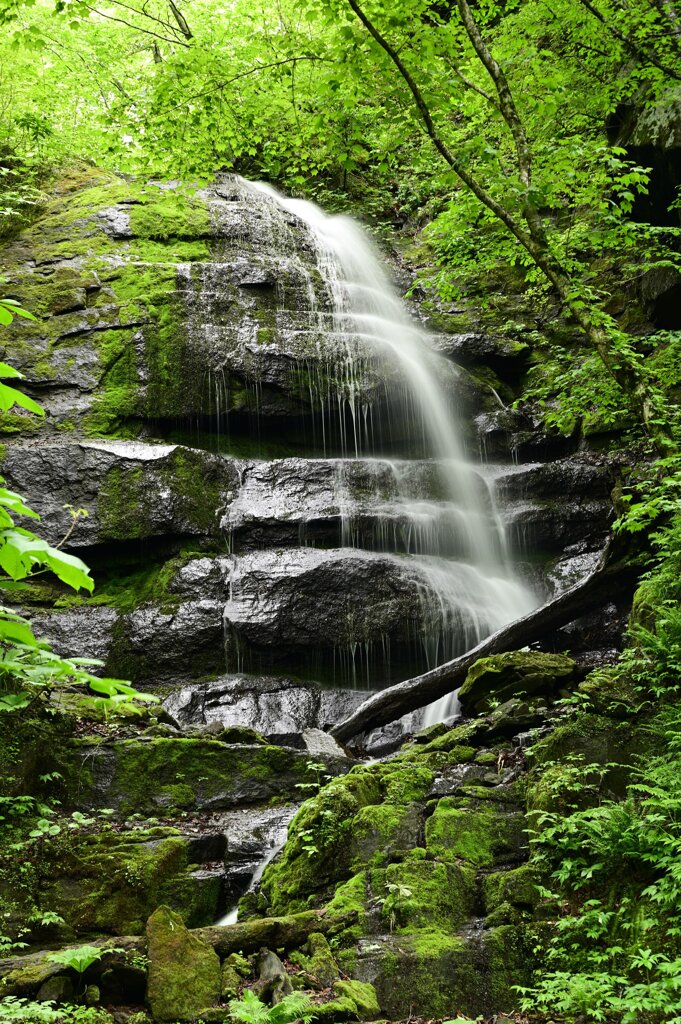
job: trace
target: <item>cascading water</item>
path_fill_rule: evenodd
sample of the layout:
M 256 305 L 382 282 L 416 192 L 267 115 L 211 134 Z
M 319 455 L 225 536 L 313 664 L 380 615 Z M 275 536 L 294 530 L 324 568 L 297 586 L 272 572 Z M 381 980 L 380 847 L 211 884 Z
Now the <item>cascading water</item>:
M 537 602 L 532 592 L 514 577 L 507 561 L 503 528 L 484 478 L 465 460 L 448 394 L 440 380 L 443 362 L 428 346 L 424 333 L 411 322 L 363 232 L 347 217 L 329 216 L 310 202 L 284 197 L 268 185 L 240 180 L 240 186 L 265 208 L 272 240 L 289 246 L 291 235 L 291 218 L 306 225 L 325 295 L 322 299 L 308 277 L 307 286 L 325 343 L 333 353 L 340 421 L 345 423 L 344 408 L 350 411 L 352 438 L 344 437 L 343 452 L 359 458 L 368 419 L 367 407 L 362 405 L 359 365 L 367 355 L 379 359 L 393 372 L 397 367 L 421 427 L 426 452 L 438 480 L 439 500 L 430 500 L 410 485 L 409 463 L 379 461 L 394 477 L 394 498 L 390 513 L 378 518 L 376 547 L 387 551 L 400 533 L 400 552 L 390 556 L 401 561 L 418 590 L 421 607 L 423 656 L 427 668 L 463 652 L 493 631 L 531 609 Z M 338 509 L 344 524 L 342 544 L 360 547 L 366 543 L 346 510 L 352 504 L 343 488 L 343 462 L 339 462 Z M 449 697 L 426 709 L 425 723 L 441 720 L 455 712 L 455 705 Z M 232 601 L 239 601 L 238 589 L 233 590 Z

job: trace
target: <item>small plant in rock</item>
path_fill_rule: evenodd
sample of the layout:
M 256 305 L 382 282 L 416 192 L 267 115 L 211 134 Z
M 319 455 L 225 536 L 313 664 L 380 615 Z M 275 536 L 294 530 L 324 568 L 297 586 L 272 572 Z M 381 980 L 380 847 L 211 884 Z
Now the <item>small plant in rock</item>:
M 49 955 L 48 959 L 53 962 L 67 966 L 72 968 L 80 974 L 84 973 L 87 968 L 100 959 L 106 950 L 99 947 L 84 945 L 80 947 L 68 948 Z
M 279 1003 L 269 1007 L 261 1001 L 253 991 L 246 989 L 243 994 L 242 998 L 231 1000 L 228 1005 L 229 1013 L 232 1020 L 241 1024 L 292 1024 L 293 1021 L 300 1020 L 305 1024 L 315 1018 L 314 1008 L 309 997 L 300 992 L 294 992 L 284 997 Z
M 382 908 L 383 912 L 388 916 L 388 920 L 390 932 L 393 932 L 398 922 L 399 914 L 406 909 L 407 901 L 410 900 L 413 894 L 411 889 L 402 883 L 393 883 L 389 882 L 384 885 L 387 893 L 386 897 L 377 897 L 372 901 Z
M 79 947 L 68 948 L 52 954 L 47 959 L 53 962 L 64 965 L 76 971 L 81 977 L 90 966 L 99 960 L 107 953 L 124 952 L 118 947 L 97 947 L 84 945 Z
M 306 762 L 306 770 L 311 777 L 312 775 L 312 780 L 308 782 L 304 782 L 296 784 L 296 788 L 307 792 L 311 795 L 315 794 L 327 783 L 331 780 L 332 776 L 328 773 L 326 764 L 312 761 Z

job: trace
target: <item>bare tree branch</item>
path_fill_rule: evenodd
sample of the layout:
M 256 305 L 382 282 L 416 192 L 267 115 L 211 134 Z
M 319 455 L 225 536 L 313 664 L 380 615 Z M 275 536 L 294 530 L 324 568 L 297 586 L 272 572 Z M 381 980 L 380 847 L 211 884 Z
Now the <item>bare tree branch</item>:
M 500 113 L 499 103 L 492 95 L 465 76 L 454 62 L 444 56 L 443 59 L 449 68 L 459 79 L 465 87 L 479 95 L 484 99 Z
M 473 664 L 481 658 L 519 648 L 536 641 L 556 629 L 586 614 L 614 593 L 627 595 L 632 592 L 642 571 L 642 566 L 625 563 L 608 566 L 609 546 L 606 546 L 596 569 L 579 583 L 533 612 L 503 627 L 465 654 L 419 676 L 394 685 L 372 695 L 344 720 L 331 729 L 331 733 L 339 742 L 346 742 L 358 734 L 378 728 L 449 694 L 461 685 Z
M 651 64 L 673 79 L 681 82 L 681 74 L 660 61 L 656 56 L 640 46 L 607 19 L 591 0 L 576 0 L 591 14 L 616 38 L 620 41 L 631 54 L 643 62 Z
M 219 91 L 236 81 L 250 76 L 264 70 L 301 61 L 326 61 L 330 59 L 313 55 L 300 55 L 295 57 L 287 58 L 269 63 L 256 66 L 246 71 L 237 74 L 228 79 L 222 80 L 213 84 L 210 88 L 205 89 L 191 95 L 176 105 L 166 107 L 153 117 L 156 118 L 181 109 L 194 100 Z
M 188 48 L 189 44 L 180 40 L 163 36 L 149 29 L 141 27 L 125 20 L 102 12 L 86 3 L 85 5 L 86 9 L 108 20 L 123 24 L 134 30 L 151 36 L 174 45 L 179 45 Z
M 168 0 L 171 11 L 182 33 L 187 40 L 192 40 L 193 35 L 185 18 L 176 5 L 173 0 Z

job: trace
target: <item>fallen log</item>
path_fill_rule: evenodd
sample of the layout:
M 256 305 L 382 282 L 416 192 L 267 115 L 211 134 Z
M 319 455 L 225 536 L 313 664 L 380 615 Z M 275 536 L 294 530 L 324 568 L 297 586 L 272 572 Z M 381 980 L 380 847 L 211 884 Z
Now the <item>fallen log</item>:
M 327 915 L 323 909 L 303 912 L 282 917 L 256 919 L 223 926 L 210 926 L 191 930 L 193 934 L 211 944 L 222 960 L 235 951 L 248 954 L 258 951 L 264 946 L 274 949 L 290 949 L 303 946 L 312 932 L 321 932 L 327 935 L 337 934 L 357 921 L 357 911 L 351 911 L 338 915 Z M 69 974 L 69 968 L 62 963 L 56 963 L 49 958 L 54 950 L 43 950 L 39 952 L 0 959 L 0 998 L 7 996 L 33 996 L 43 983 L 55 976 Z M 90 968 L 90 975 L 95 976 L 102 971 L 129 966 L 131 955 L 144 953 L 147 948 L 146 936 L 115 936 L 95 940 L 94 944 L 103 948 L 102 959 Z M 74 943 L 68 948 L 77 948 L 78 943 Z
M 609 543 L 604 550 L 594 571 L 577 584 L 539 608 L 499 629 L 468 652 L 425 673 L 389 687 L 372 695 L 349 716 L 330 730 L 330 734 L 341 743 L 347 742 L 357 735 L 388 724 L 451 693 L 463 683 L 468 671 L 477 660 L 488 656 L 523 647 L 542 638 L 548 633 L 575 620 L 614 596 L 620 597 L 633 589 L 643 570 L 641 565 L 635 562 L 608 563 L 611 547 Z
M 216 926 L 193 929 L 193 933 L 211 945 L 222 959 L 233 952 L 250 953 L 257 951 L 264 946 L 274 950 L 283 948 L 288 949 L 303 945 L 312 932 L 321 932 L 327 935 L 336 934 L 348 927 L 356 920 L 357 914 L 353 911 L 340 915 L 327 915 L 324 910 L 313 910 L 280 917 L 254 919 L 223 926 Z

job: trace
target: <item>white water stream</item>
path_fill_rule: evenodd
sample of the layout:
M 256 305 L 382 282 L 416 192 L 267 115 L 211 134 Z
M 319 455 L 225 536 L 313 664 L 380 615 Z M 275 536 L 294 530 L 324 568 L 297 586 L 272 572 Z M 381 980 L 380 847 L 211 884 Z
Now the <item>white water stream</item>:
M 307 226 L 331 310 L 318 313 L 336 347 L 354 426 L 356 456 L 361 403 L 357 401 L 358 362 L 364 353 L 377 354 L 393 368 L 398 366 L 422 424 L 430 456 L 440 479 L 444 500 L 435 503 L 413 493 L 403 463 L 393 465 L 398 480 L 400 528 L 410 539 L 405 554 L 393 556 L 408 561 L 409 570 L 419 589 L 425 625 L 423 643 L 429 668 L 466 651 L 490 633 L 532 609 L 538 601 L 534 594 L 514 576 L 507 560 L 503 527 L 484 479 L 465 458 L 448 392 L 440 381 L 445 361 L 432 351 L 422 331 L 411 321 L 363 231 L 348 217 L 327 215 L 311 202 L 285 197 L 267 184 L 242 181 L 241 185 L 261 201 L 266 198 L 273 237 L 288 241 L 292 215 Z M 424 725 L 456 714 L 456 698 L 455 694 L 432 705 L 425 710 Z M 352 529 L 345 531 L 344 543 L 353 545 Z M 427 538 L 427 555 L 419 541 Z M 441 538 L 433 551 L 433 537 Z M 452 558 L 452 550 L 463 552 Z

